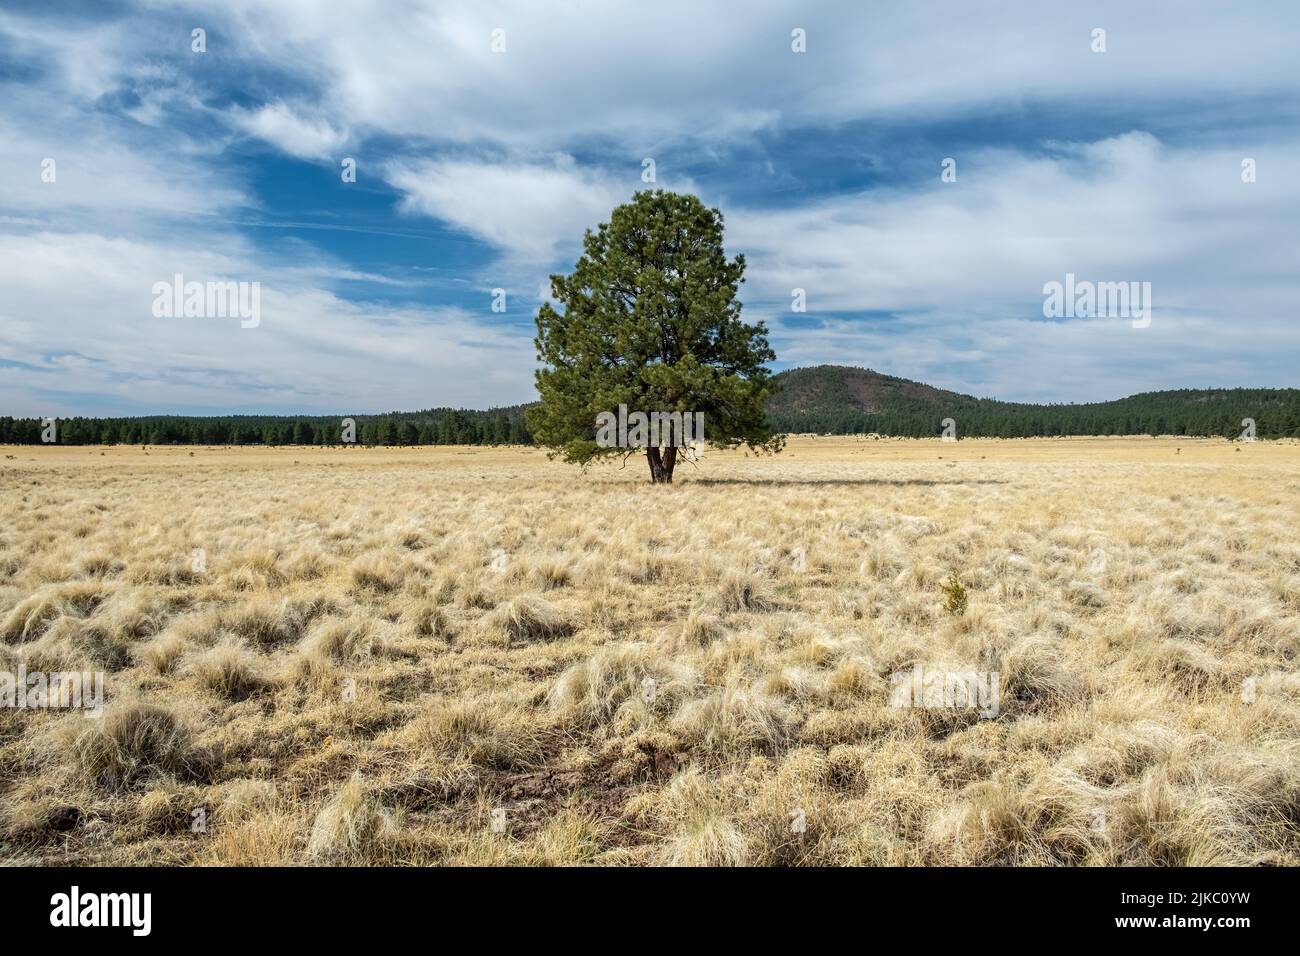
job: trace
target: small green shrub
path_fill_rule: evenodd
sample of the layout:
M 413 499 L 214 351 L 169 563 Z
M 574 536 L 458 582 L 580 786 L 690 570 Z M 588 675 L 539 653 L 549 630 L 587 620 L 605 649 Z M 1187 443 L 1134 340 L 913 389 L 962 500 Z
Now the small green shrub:
M 955 571 L 953 571 L 941 588 L 945 596 L 945 610 L 957 617 L 964 614 L 968 606 L 968 597 L 966 589 L 959 579 Z

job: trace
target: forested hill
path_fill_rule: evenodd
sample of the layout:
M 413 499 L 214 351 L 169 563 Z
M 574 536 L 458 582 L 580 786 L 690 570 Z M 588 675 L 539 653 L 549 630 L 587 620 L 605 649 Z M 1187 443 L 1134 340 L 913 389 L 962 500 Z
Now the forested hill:
M 1065 435 L 1117 435 L 1150 434 L 1239 437 L 1246 418 L 1255 420 L 1257 438 L 1300 437 L 1300 389 L 1185 389 L 1143 393 L 1103 403 L 1036 405 L 977 398 L 856 367 L 819 366 L 782 372 L 774 378 L 780 389 L 767 402 L 768 418 L 779 431 L 842 434 L 872 433 L 916 437 L 940 435 L 944 418 L 955 419 L 958 437 L 1023 437 Z
M 976 398 L 860 368 L 826 365 L 785 371 L 774 377 L 776 390 L 767 402 L 768 418 L 777 431 L 929 437 L 941 435 L 943 418 L 955 420 L 958 437 L 1011 437 L 1156 434 L 1239 437 L 1243 419 L 1254 419 L 1258 438 L 1300 437 L 1300 389 L 1187 389 L 1150 392 L 1101 403 L 1035 405 Z M 64 444 L 338 444 L 343 440 L 344 418 L 337 416 L 150 416 L 125 418 L 59 418 L 55 423 L 57 442 Z M 370 445 L 459 444 L 531 444 L 522 405 L 485 410 L 443 409 L 354 416 L 356 442 Z M 40 444 L 43 428 L 41 420 L 0 417 L 0 443 Z

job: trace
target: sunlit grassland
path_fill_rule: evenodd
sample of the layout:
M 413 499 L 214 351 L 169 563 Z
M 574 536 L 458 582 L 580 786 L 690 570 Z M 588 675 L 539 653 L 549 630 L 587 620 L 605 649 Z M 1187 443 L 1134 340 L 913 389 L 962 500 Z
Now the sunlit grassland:
M 3 447 L 0 471 L 0 670 L 105 672 L 105 715 L 0 708 L 0 853 L 8 860 L 49 863 L 1214 864 L 1300 861 L 1300 443 L 1157 439 L 916 441 L 796 438 L 775 458 L 711 452 L 668 487 L 650 487 L 643 458 L 578 470 L 530 449 L 441 447 L 399 449 Z M 890 706 L 890 674 L 918 665 L 999 673 L 999 714 Z M 955 574 L 968 596 L 963 614 L 948 609 L 944 586 Z

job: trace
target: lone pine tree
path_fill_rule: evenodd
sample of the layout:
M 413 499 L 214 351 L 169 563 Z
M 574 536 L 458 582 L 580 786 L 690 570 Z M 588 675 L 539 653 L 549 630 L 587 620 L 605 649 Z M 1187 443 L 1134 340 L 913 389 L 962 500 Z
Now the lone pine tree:
M 536 346 L 542 366 L 535 375 L 541 402 L 526 414 L 536 441 L 567 461 L 584 464 L 600 457 L 632 454 L 641 449 L 608 445 L 597 440 L 596 417 L 625 407 L 635 412 L 704 416 L 706 444 L 723 449 L 744 444 L 754 451 L 780 451 L 785 437 L 772 432 L 763 413 L 771 376 L 764 364 L 775 358 L 763 323 L 742 323 L 737 292 L 745 268 L 743 255 L 728 261 L 723 246 L 723 218 L 719 210 L 707 208 L 697 197 L 658 190 L 641 192 L 612 212 L 609 222 L 585 233 L 584 251 L 570 276 L 551 275 L 551 293 L 560 310 L 546 302 L 538 312 Z M 653 483 L 670 483 L 681 449 L 664 433 L 644 444 Z

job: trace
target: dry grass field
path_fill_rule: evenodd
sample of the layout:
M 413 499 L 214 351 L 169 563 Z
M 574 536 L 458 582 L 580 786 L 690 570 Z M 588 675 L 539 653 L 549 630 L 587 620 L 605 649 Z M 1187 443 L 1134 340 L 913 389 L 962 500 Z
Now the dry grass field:
M 0 708 L 0 855 L 8 862 L 59 864 L 1300 864 L 1300 444 L 1185 440 L 900 441 L 796 438 L 774 459 L 712 453 L 670 487 L 650 487 L 643 460 L 581 472 L 530 450 L 434 447 L 403 450 L 5 447 L 0 474 L 0 670 L 105 672 L 103 717 L 66 710 Z M 998 674 L 1001 706 L 987 719 L 968 706 L 894 707 L 890 675 L 916 667 Z

